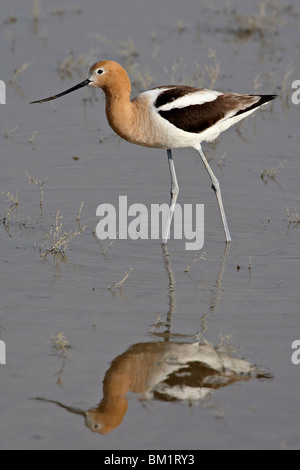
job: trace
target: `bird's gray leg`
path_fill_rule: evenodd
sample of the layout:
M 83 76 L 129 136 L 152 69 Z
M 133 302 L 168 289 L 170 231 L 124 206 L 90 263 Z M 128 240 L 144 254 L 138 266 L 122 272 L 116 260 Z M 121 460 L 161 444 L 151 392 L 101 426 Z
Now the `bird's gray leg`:
M 219 182 L 211 169 L 211 168 L 202 150 L 202 148 L 200 144 L 196 149 L 200 155 L 206 169 L 211 179 L 212 183 L 212 188 L 214 191 L 216 195 L 218 204 L 222 219 L 227 244 L 228 243 L 232 242 L 231 241 L 230 233 L 228 227 L 222 200 L 220 186 Z
M 171 198 L 169 210 L 167 218 L 166 224 L 162 241 L 162 244 L 166 244 L 168 239 L 170 235 L 170 228 L 174 212 L 177 199 L 179 192 L 179 188 L 176 175 L 174 163 L 172 156 L 172 153 L 170 149 L 167 150 L 168 156 L 168 160 L 171 178 Z

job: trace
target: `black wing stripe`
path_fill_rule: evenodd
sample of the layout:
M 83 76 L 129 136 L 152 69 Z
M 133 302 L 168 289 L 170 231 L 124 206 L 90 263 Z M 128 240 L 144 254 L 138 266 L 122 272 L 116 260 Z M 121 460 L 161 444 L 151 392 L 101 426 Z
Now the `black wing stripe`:
M 165 111 L 158 111 L 161 117 L 167 120 L 178 128 L 190 133 L 199 133 L 204 131 L 218 122 L 229 114 L 229 119 L 259 107 L 263 104 L 275 98 L 277 95 L 248 95 L 224 94 L 217 97 L 214 101 L 197 105 L 192 105 L 182 108 L 175 108 Z
M 154 104 L 155 108 L 159 108 L 169 103 L 173 102 L 182 97 L 193 92 L 196 92 L 201 90 L 198 88 L 187 86 L 182 86 L 170 85 L 162 88 L 167 88 L 159 94 Z
M 219 97 L 212 102 L 209 102 L 197 105 L 191 105 L 184 108 L 176 108 L 166 111 L 159 111 L 160 116 L 167 120 L 178 128 L 188 132 L 199 133 L 210 127 L 225 116 L 225 111 L 218 105 Z

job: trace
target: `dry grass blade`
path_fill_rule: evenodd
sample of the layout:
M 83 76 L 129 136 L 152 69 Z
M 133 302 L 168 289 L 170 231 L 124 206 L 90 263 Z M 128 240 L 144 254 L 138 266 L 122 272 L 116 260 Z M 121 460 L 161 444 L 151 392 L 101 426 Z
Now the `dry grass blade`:
M 5 127 L 5 131 L 4 134 L 5 138 L 9 138 L 16 130 L 17 132 L 18 126 L 17 124 L 15 127 L 16 128 L 14 128 L 10 130 Z
M 32 61 L 25 63 L 21 65 L 21 66 L 16 69 L 13 76 L 9 81 L 11 83 L 15 82 L 15 81 L 18 77 L 21 74 L 31 65 Z
M 60 210 L 58 210 L 55 216 L 55 227 L 52 227 L 49 232 L 44 235 L 44 241 L 40 248 L 40 253 L 42 258 L 46 258 L 49 253 L 54 255 L 59 254 L 63 259 L 72 239 L 81 234 L 85 230 L 86 226 L 85 226 L 79 230 L 71 231 L 73 230 L 67 231 L 63 230 L 63 223 L 60 221 L 64 218 L 58 214 L 60 214 Z M 44 251 L 41 250 L 45 247 Z
M 12 203 L 10 207 L 6 213 L 3 219 L 3 224 L 7 226 L 9 224 L 11 212 L 19 205 L 18 195 L 18 191 L 16 189 L 16 194 L 15 196 L 11 193 L 8 191 L 1 191 L 1 194 L 6 194 L 8 197 L 7 201 Z
M 77 219 L 78 224 L 79 222 L 82 210 L 84 203 L 85 202 L 82 202 L 78 212 Z
M 205 69 L 210 80 L 209 87 L 210 88 L 214 88 L 214 86 L 219 76 L 220 72 L 220 60 L 219 62 L 216 56 L 216 51 L 212 49 L 209 49 L 209 57 L 213 59 L 213 64 L 208 66 L 205 66 Z
M 28 173 L 29 172 L 25 172 L 27 177 L 28 177 L 28 183 L 31 184 L 35 184 L 39 187 L 41 195 L 40 207 L 42 211 L 43 206 L 44 196 L 44 194 L 43 187 L 46 182 L 48 178 L 44 178 L 44 180 L 32 178 Z
M 121 289 L 124 283 L 132 271 L 133 269 L 132 266 L 128 272 L 125 272 L 125 274 L 122 280 L 118 282 L 113 283 L 113 285 L 108 287 L 107 289 L 109 290 L 113 290 L 115 288 Z

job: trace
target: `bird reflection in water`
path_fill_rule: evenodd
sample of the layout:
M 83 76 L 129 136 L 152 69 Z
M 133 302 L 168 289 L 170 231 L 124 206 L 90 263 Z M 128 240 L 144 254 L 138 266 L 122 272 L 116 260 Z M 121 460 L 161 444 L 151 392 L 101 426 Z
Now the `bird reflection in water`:
M 192 403 L 208 398 L 214 390 L 242 381 L 247 381 L 254 377 L 259 378 L 270 378 L 271 376 L 264 373 L 255 366 L 244 360 L 232 356 L 232 347 L 222 340 L 217 346 L 206 341 L 202 334 L 206 327 L 206 319 L 209 313 L 215 310 L 219 298 L 229 245 L 227 245 L 224 253 L 216 282 L 212 292 L 211 304 L 208 313 L 202 316 L 201 331 L 192 339 L 183 335 L 176 335 L 171 332 L 171 324 L 172 316 L 176 308 L 175 280 L 171 266 L 170 259 L 166 246 L 163 246 L 163 255 L 166 269 L 169 279 L 169 306 L 164 333 L 151 333 L 159 338 L 159 340 L 135 344 L 113 360 L 105 375 L 103 382 L 103 396 L 98 406 L 87 411 L 76 409 L 55 401 L 38 398 L 36 400 L 53 403 L 73 413 L 84 416 L 86 425 L 91 431 L 106 435 L 121 424 L 128 408 L 128 392 L 137 393 L 140 399 L 147 400 L 175 401 L 182 400 Z

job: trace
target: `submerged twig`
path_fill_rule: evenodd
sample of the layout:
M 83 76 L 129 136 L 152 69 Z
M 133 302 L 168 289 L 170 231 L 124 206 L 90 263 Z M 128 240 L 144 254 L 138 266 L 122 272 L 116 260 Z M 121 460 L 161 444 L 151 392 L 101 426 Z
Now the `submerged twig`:
M 126 271 L 124 276 L 122 280 L 118 282 L 113 283 L 113 285 L 112 286 L 108 286 L 107 290 L 113 290 L 115 288 L 121 289 L 124 283 L 128 277 L 131 272 L 132 272 L 133 268 L 131 267 L 129 271 Z

